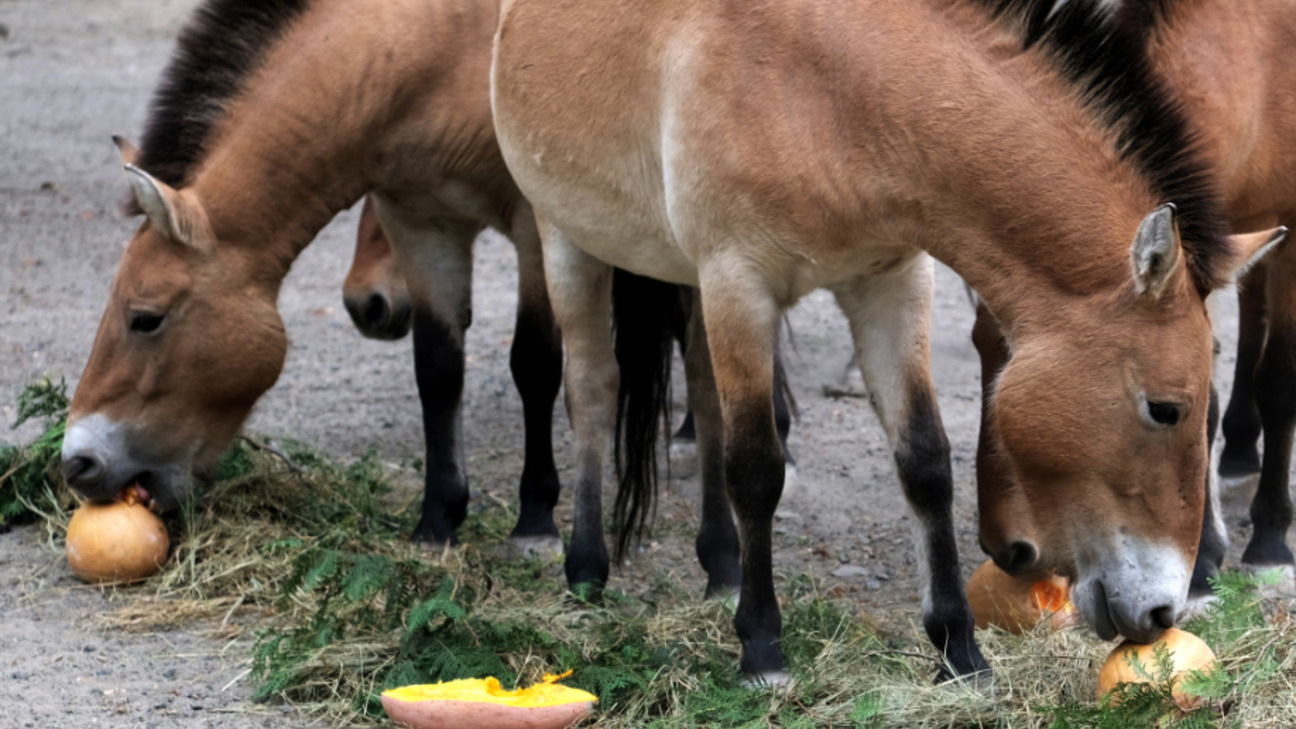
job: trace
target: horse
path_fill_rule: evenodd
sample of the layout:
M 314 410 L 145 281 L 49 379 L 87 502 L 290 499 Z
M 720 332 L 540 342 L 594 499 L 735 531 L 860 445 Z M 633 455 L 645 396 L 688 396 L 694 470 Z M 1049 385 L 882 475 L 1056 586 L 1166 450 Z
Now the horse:
M 276 308 L 277 290 L 292 261 L 330 219 L 369 192 L 373 202 L 359 235 L 354 283 L 385 281 L 387 303 L 354 307 L 373 324 L 387 337 L 401 333 L 398 282 L 405 286 L 427 445 L 425 498 L 415 538 L 438 545 L 453 544 L 468 498 L 460 422 L 465 333 L 471 322 L 472 242 L 484 227 L 496 228 L 513 242 L 519 258 L 519 309 L 509 364 L 523 400 L 527 452 L 520 485 L 521 509 L 509 541 L 518 553 L 564 551 L 552 514 L 560 488 L 552 453 L 552 408 L 561 381 L 562 347 L 548 300 L 535 217 L 502 163 L 491 120 L 487 73 L 497 10 L 492 0 L 445 0 L 422 4 L 388 3 L 359 9 L 337 0 L 206 0 L 183 32 L 154 100 L 141 149 L 117 139 L 133 196 L 132 211 L 146 216 L 124 253 L 89 360 L 71 403 L 61 465 L 68 484 L 90 499 L 108 499 L 128 483 L 139 482 L 164 510 L 180 504 L 211 467 L 283 366 L 287 339 Z M 666 380 L 657 373 L 668 347 L 632 335 L 645 308 L 626 305 L 616 319 L 627 387 L 622 410 L 627 422 L 652 423 L 663 404 Z M 596 540 L 580 528 L 564 560 L 571 585 L 585 584 L 584 574 L 608 571 L 599 498 L 577 501 L 574 520 L 601 525 Z M 656 461 L 651 439 L 625 440 L 626 479 L 652 474 Z M 625 300 L 679 293 L 621 273 Z M 724 493 L 711 467 L 703 466 L 703 491 Z M 736 555 L 717 584 L 732 585 Z M 623 501 L 619 514 L 646 517 L 650 510 L 631 511 Z
M 146 216 L 124 254 L 85 370 L 71 403 L 61 465 L 68 484 L 92 500 L 105 498 L 137 480 L 166 509 L 181 503 L 230 442 L 256 401 L 279 377 L 288 341 L 276 307 L 278 289 L 292 262 L 324 225 L 367 193 L 390 241 L 409 301 L 407 323 L 386 322 L 388 337 L 410 327 L 427 445 L 424 503 L 414 538 L 434 544 L 450 544 L 466 514 L 468 491 L 461 420 L 465 333 L 471 322 L 472 243 L 489 226 L 513 241 L 519 260 L 519 304 L 509 365 L 523 402 L 526 446 L 519 515 L 509 540 L 523 551 L 561 551 L 562 543 L 552 515 L 561 488 L 552 452 L 552 415 L 561 380 L 562 346 L 548 300 L 534 216 L 507 171 L 494 139 L 487 88 L 489 52 L 498 12 L 491 0 L 449 0 L 357 6 L 337 0 L 205 0 L 181 34 L 155 94 L 140 149 L 119 140 L 135 212 Z
M 614 299 L 627 302 L 615 319 L 620 325 L 615 345 L 621 375 L 617 403 L 617 470 L 630 492 L 638 495 L 617 500 L 622 512 L 632 509 L 639 529 L 622 529 L 615 547 L 619 562 L 633 539 L 647 525 L 656 483 L 656 419 L 670 416 L 663 399 L 669 386 L 670 352 L 665 342 L 646 333 L 668 327 L 687 362 L 688 341 L 699 332 L 691 316 L 694 291 L 686 286 L 662 287 L 621 274 L 613 280 Z M 400 339 L 408 330 L 410 306 L 407 289 L 370 197 L 366 197 L 357 229 L 355 253 L 343 285 L 344 305 L 357 329 L 367 337 L 384 340 Z M 716 495 L 724 493 L 717 469 L 721 463 L 718 450 L 704 446 L 699 462 L 702 473 L 704 514 L 698 540 L 699 546 L 716 541 L 718 532 L 732 532 L 727 504 Z M 796 478 L 795 462 L 787 443 L 795 407 L 780 349 L 774 352 L 774 409 L 777 431 L 786 464 L 786 481 L 791 484 Z M 732 590 L 737 584 L 736 548 L 723 562 L 712 555 L 715 550 L 702 546 L 697 549 L 709 576 L 706 595 L 718 595 Z M 691 407 L 672 440 L 697 444 Z M 609 567 L 595 554 L 597 577 L 582 594 L 592 598 L 598 586 L 605 582 Z M 688 391 L 711 384 L 687 382 Z M 686 378 L 697 374 L 697 368 L 686 368 Z M 601 504 L 589 504 L 589 508 L 601 513 Z M 573 559 L 582 559 L 580 548 Z M 647 342 L 647 349 L 634 348 Z
M 1016 574 L 1048 567 L 1074 578 L 1073 602 L 1099 635 L 1149 641 L 1174 623 L 1183 603 L 1201 525 L 1211 341 L 1205 295 L 1281 237 L 1277 231 L 1226 238 L 1205 162 L 1168 95 L 1151 78 L 1139 38 L 1105 22 L 1100 2 L 1072 0 L 1059 9 L 1035 0 L 877 0 L 859 3 L 801 0 L 719 3 L 696 0 L 507 0 L 501 9 L 490 82 L 497 137 L 514 179 L 534 206 L 551 297 L 568 357 L 564 374 L 577 446 L 580 493 L 599 489 L 617 372 L 606 326 L 612 267 L 697 287 L 708 364 L 717 388 L 711 409 L 694 408 L 699 436 L 708 431 L 723 449 L 723 475 L 741 534 L 741 589 L 734 621 L 747 680 L 775 684 L 786 680 L 771 563 L 771 522 L 783 484 L 782 456 L 773 426 L 771 354 L 780 313 L 811 289 L 829 287 L 849 320 L 860 366 L 920 530 L 923 626 L 945 659 L 941 678 L 990 670 L 975 641 L 953 533 L 951 464 L 928 367 L 933 256 L 948 265 L 979 291 L 1002 325 L 1013 356 L 995 382 L 993 418 L 1017 489 L 982 502 L 984 548 Z
M 1289 141 L 1296 133 L 1296 102 L 1269 90 L 1286 88 L 1296 81 L 1288 64 L 1272 51 L 1296 34 L 1296 13 L 1290 4 L 1273 0 L 1245 0 L 1233 3 L 1169 2 L 1117 5 L 1115 23 L 1136 22 L 1139 14 L 1154 12 L 1163 16 L 1147 43 L 1152 72 L 1176 100 L 1200 141 L 1203 155 L 1223 194 L 1225 219 L 1233 230 L 1247 232 L 1296 223 L 1296 181 L 1285 158 L 1296 151 Z M 1242 556 L 1242 566 L 1254 570 L 1281 568 L 1290 582 L 1295 561 L 1285 538 L 1292 520 L 1289 474 L 1293 432 L 1296 422 L 1296 299 L 1282 283 L 1296 277 L 1296 248 L 1281 245 L 1244 275 L 1239 284 L 1240 319 L 1238 353 L 1232 396 L 1223 420 L 1224 448 L 1217 468 L 1222 479 L 1261 475 L 1251 507 L 1253 534 Z M 1201 540 L 1188 594 L 1196 601 L 1212 595 L 1208 579 L 1218 574 L 1229 542 L 1209 476 Z M 1009 355 L 989 308 L 979 305 L 973 339 L 982 360 L 983 384 L 989 388 Z M 978 479 L 986 490 L 997 491 L 1010 475 L 995 463 L 994 423 L 985 409 L 978 451 Z M 1263 469 L 1255 443 L 1263 429 L 1265 443 Z M 1208 425 L 1208 449 L 1214 439 L 1217 417 L 1213 414 Z M 1212 390 L 1211 409 L 1218 407 Z

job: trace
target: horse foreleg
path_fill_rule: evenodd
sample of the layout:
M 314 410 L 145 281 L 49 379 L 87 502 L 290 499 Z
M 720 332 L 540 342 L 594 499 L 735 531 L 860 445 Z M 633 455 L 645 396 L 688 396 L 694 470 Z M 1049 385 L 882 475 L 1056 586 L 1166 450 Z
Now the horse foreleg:
M 534 227 L 534 217 L 528 207 L 514 226 L 512 238 L 517 249 L 519 278 L 517 315 L 509 366 L 523 404 L 525 439 L 525 459 L 520 485 L 520 509 L 518 521 L 510 537 L 514 550 L 524 555 L 531 554 L 562 553 L 563 546 L 553 515 L 561 487 L 553 456 L 552 433 L 553 408 L 562 380 L 563 364 L 562 341 L 550 302 L 543 270 L 543 258 L 538 234 Z
M 1200 541 L 1189 590 L 1189 601 L 1199 606 L 1214 596 L 1208 580 L 1217 576 L 1229 544 L 1221 513 L 1217 483 L 1208 468 L 1204 485 L 1205 492 L 1203 520 Z M 1207 453 L 1211 452 L 1220 420 L 1218 390 L 1211 383 L 1207 427 Z
M 1293 432 L 1296 427 L 1296 291 L 1291 284 L 1296 278 L 1296 249 L 1284 246 L 1271 254 L 1268 264 L 1268 295 L 1269 333 L 1256 373 L 1256 391 L 1264 438 L 1264 455 L 1259 483 L 1250 511 L 1254 531 L 1242 558 L 1243 565 L 1254 568 L 1283 567 L 1290 573 L 1294 564 L 1293 553 L 1285 541 L 1293 514 L 1289 477 Z
M 684 356 L 688 401 L 694 420 L 702 489 L 701 521 L 695 547 L 699 562 L 708 575 L 706 597 L 722 596 L 736 592 L 741 584 L 740 550 L 739 541 L 725 484 L 723 420 L 705 328 L 701 299 L 693 295 Z
M 465 368 L 464 337 L 471 320 L 472 245 L 480 227 L 451 224 L 430 226 L 407 224 L 400 215 L 389 210 L 379 198 L 378 211 L 410 293 L 416 381 L 422 406 L 426 449 L 424 499 L 421 518 L 415 530 L 414 538 L 438 544 L 456 543 L 455 530 L 465 519 L 469 494 L 465 466 L 461 408 Z
M 564 566 L 569 586 L 576 594 L 595 598 L 609 577 L 609 557 L 603 530 L 602 491 L 603 472 L 613 434 L 619 378 L 611 330 L 611 292 L 613 269 L 572 244 L 563 234 L 537 214 L 537 221 L 544 243 L 543 256 L 550 299 L 567 356 L 564 373 L 566 405 L 576 444 L 577 478 L 573 531 Z
M 1266 270 L 1264 263 L 1259 263 L 1239 281 L 1239 332 L 1233 388 L 1228 406 L 1222 424 L 1224 443 L 1218 466 L 1220 476 L 1227 479 L 1243 479 L 1254 475 L 1261 470 L 1257 441 L 1261 433 L 1261 418 L 1257 403 L 1255 379 L 1264 348 L 1267 329 Z
M 724 258 L 707 262 L 700 268 L 701 294 L 723 425 L 723 466 L 726 489 L 738 519 L 741 550 L 741 580 L 740 599 L 734 622 L 742 647 L 741 670 L 752 681 L 770 684 L 786 683 L 785 661 L 780 647 L 781 617 L 774 591 L 772 568 L 772 520 L 783 488 L 784 460 L 776 431 L 773 410 L 773 350 L 780 312 L 764 280 L 744 261 Z
M 929 332 L 933 277 L 932 260 L 923 253 L 898 271 L 851 282 L 833 289 L 840 306 L 849 319 L 858 362 L 874 409 L 887 434 L 907 501 L 917 518 L 922 588 L 923 624 L 931 642 L 944 653 L 947 665 L 939 678 L 990 670 L 974 638 L 973 616 L 963 588 L 952 516 L 953 489 L 949 443 L 944 433 L 929 370 Z

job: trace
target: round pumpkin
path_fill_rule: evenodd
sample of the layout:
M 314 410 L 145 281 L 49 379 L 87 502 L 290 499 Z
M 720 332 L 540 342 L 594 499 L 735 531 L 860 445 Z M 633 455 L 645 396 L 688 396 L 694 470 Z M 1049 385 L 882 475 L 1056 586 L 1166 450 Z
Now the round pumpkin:
M 1052 629 L 1059 629 L 1075 621 L 1077 616 L 1074 606 L 1070 603 L 1070 589 L 1066 578 L 1047 573 L 1030 578 L 1013 577 L 997 567 L 992 560 L 987 560 L 974 571 L 966 586 L 966 591 L 977 628 L 985 628 L 992 625 L 1014 634 L 1019 634 L 1033 628 L 1046 617 Z
M 1179 678 L 1192 670 L 1207 670 L 1217 662 L 1216 656 L 1208 645 L 1197 636 L 1176 628 L 1170 628 L 1154 644 L 1138 644 L 1128 640 L 1120 644 L 1110 653 L 1100 671 L 1098 679 L 1097 696 L 1100 701 L 1120 683 L 1135 683 L 1148 682 L 1147 678 L 1135 670 L 1131 663 L 1136 660 L 1149 675 L 1156 676 L 1158 671 L 1154 646 L 1164 643 L 1170 651 L 1173 668 L 1171 674 L 1172 694 L 1177 705 L 1184 711 L 1190 711 L 1200 707 L 1203 702 L 1201 698 L 1186 694 L 1179 686 Z
M 565 729 L 590 714 L 597 697 L 586 692 L 558 684 L 559 676 L 546 675 L 544 682 L 525 688 L 505 690 L 496 678 L 466 679 L 433 684 L 407 686 L 383 692 L 381 698 L 384 709 L 395 724 L 411 729 L 477 729 L 487 727 L 494 729 Z
M 127 489 L 119 499 L 106 504 L 85 503 L 75 510 L 68 526 L 66 537 L 66 552 L 69 564 L 77 577 L 89 583 L 134 582 L 142 580 L 157 572 L 166 561 L 169 549 L 169 536 L 163 523 L 135 494 L 134 489 Z

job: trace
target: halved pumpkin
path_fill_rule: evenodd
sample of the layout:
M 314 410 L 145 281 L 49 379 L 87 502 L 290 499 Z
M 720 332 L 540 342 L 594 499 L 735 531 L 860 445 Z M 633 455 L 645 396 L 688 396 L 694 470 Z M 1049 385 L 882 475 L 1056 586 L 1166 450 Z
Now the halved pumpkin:
M 584 691 L 561 685 L 557 681 L 572 672 L 568 671 L 560 676 L 546 675 L 543 682 L 513 690 L 504 690 L 497 678 L 467 679 L 431 684 L 407 686 L 383 692 L 381 699 L 386 713 L 397 725 L 416 729 L 565 729 L 590 714 L 597 697 Z
M 992 560 L 987 560 L 973 573 L 966 586 L 967 596 L 972 609 L 976 628 L 983 628 L 993 625 L 1012 633 L 1019 634 L 1034 627 L 1042 620 L 1047 619 L 1051 628 L 1057 630 L 1075 621 L 1077 616 L 1070 599 L 1070 589 L 1067 579 L 1047 572 L 1035 578 L 1019 578 L 1009 575 L 997 567 Z

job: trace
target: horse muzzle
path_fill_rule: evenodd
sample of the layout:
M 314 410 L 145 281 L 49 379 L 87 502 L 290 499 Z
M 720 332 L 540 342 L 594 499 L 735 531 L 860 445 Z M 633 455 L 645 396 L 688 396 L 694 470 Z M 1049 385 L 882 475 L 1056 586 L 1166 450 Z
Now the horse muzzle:
M 141 455 L 130 447 L 129 429 L 96 413 L 70 423 L 64 437 L 61 456 L 61 469 L 67 485 L 91 501 L 109 501 L 128 485 L 137 484 L 149 493 L 160 511 L 176 508 L 192 490 L 193 479 L 188 464 L 161 463 Z
M 1072 603 L 1102 640 L 1112 640 L 1118 635 L 1139 643 L 1152 643 L 1166 630 L 1174 626 L 1185 608 L 1192 565 L 1176 550 L 1167 547 L 1131 544 L 1127 542 L 1120 551 L 1115 551 L 1089 570 L 1082 563 L 1079 576 L 1072 593 Z

